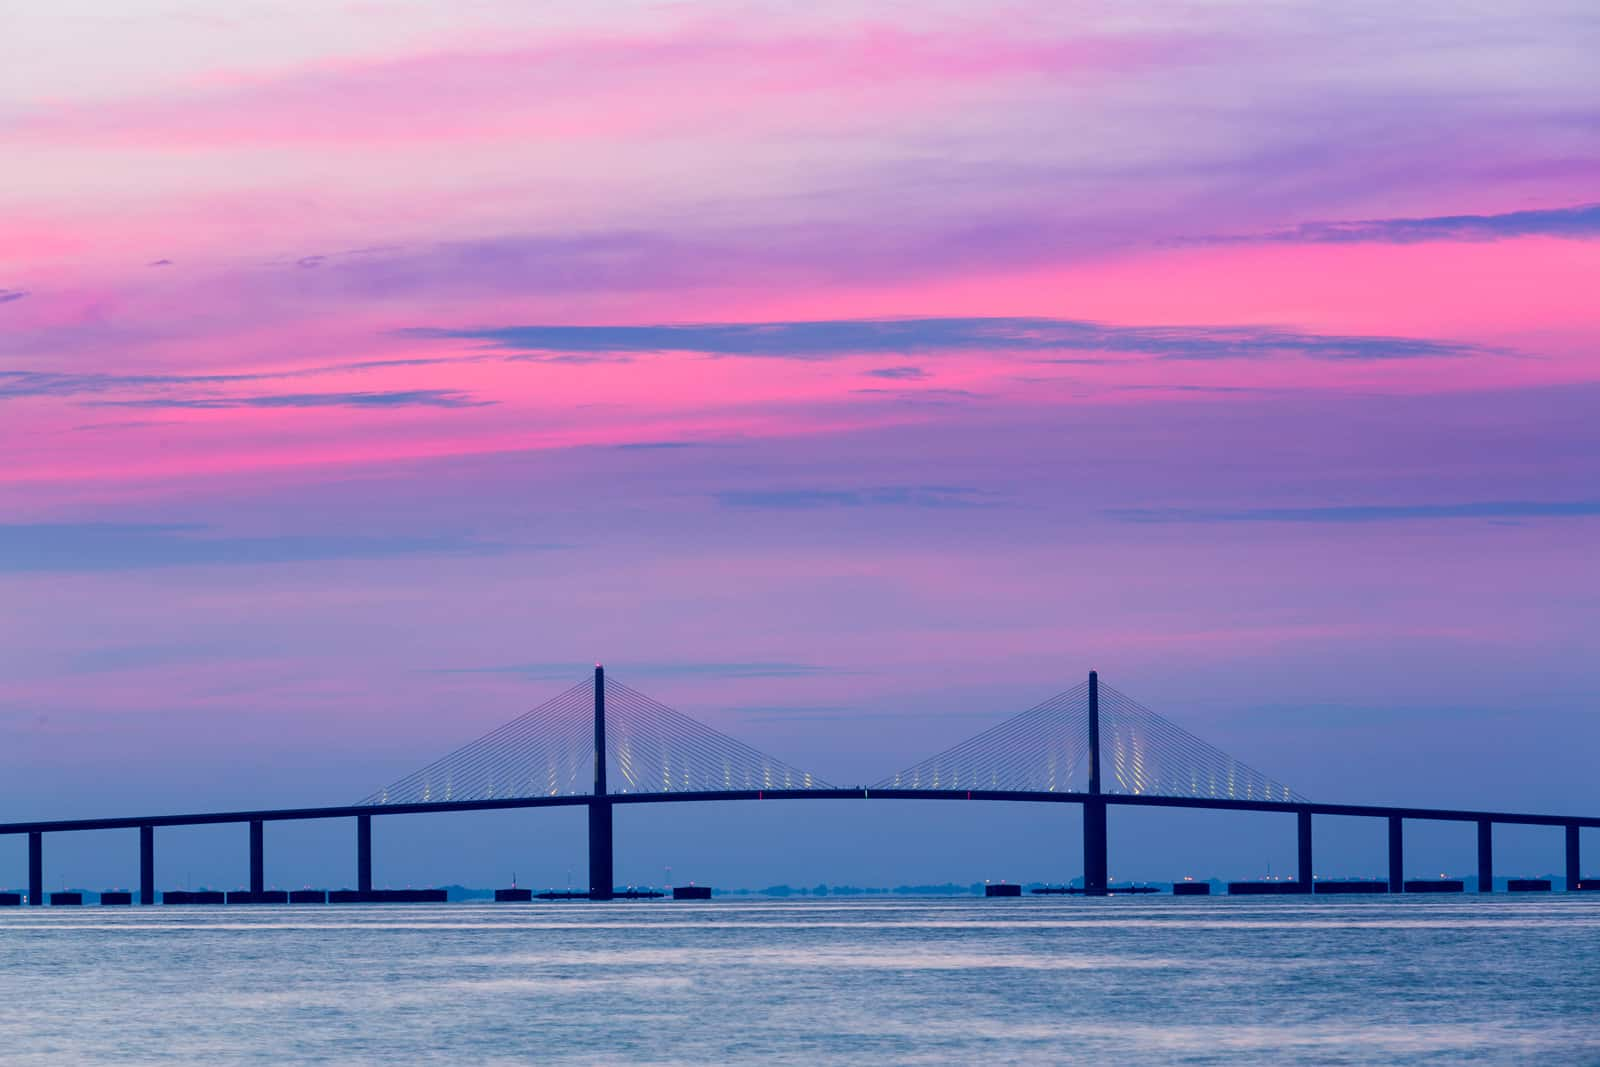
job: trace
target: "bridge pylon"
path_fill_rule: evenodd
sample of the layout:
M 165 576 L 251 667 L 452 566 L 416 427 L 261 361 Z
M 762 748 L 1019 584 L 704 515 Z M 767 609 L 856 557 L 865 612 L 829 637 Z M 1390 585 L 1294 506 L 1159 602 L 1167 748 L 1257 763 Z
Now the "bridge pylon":
M 1090 671 L 1088 682 L 1088 797 L 1083 804 L 1083 862 L 1085 894 L 1098 896 L 1107 894 L 1108 878 L 1107 813 L 1105 801 L 1101 797 L 1099 724 L 1099 688 L 1097 671 Z
M 588 806 L 590 899 L 606 901 L 613 898 L 614 872 L 613 804 L 608 797 L 606 774 L 607 759 L 604 667 L 598 664 L 595 668 L 593 698 L 594 768 L 593 799 Z

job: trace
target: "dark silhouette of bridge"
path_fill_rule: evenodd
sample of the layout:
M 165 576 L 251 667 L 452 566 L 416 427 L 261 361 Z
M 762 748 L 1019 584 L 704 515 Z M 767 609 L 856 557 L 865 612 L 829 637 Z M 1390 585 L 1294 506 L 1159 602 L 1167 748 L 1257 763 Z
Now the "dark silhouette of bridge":
M 1107 894 L 1107 810 L 1111 805 L 1278 813 L 1295 816 L 1298 843 L 1297 880 L 1274 891 L 1313 891 L 1313 816 L 1355 816 L 1387 820 L 1389 892 L 1404 892 L 1404 825 L 1406 821 L 1471 822 L 1477 826 L 1478 890 L 1493 890 L 1493 829 L 1496 824 L 1563 827 L 1567 889 L 1600 888 L 1600 882 L 1581 880 L 1580 829 L 1600 826 L 1598 817 L 1313 802 L 1235 759 L 1089 674 L 1087 681 L 873 785 L 841 788 L 782 762 L 611 679 L 597 666 L 591 678 L 420 770 L 352 805 L 0 824 L 0 835 L 28 835 L 30 903 L 43 903 L 45 833 L 137 828 L 140 841 L 140 902 L 155 902 L 155 829 L 162 827 L 244 823 L 249 827 L 250 900 L 265 901 L 265 823 L 353 817 L 356 828 L 356 890 L 344 899 L 376 900 L 372 882 L 372 818 L 417 813 L 574 806 L 588 809 L 589 899 L 610 900 L 615 896 L 613 814 L 620 805 L 720 801 L 887 799 L 1079 804 L 1082 809 L 1084 894 Z

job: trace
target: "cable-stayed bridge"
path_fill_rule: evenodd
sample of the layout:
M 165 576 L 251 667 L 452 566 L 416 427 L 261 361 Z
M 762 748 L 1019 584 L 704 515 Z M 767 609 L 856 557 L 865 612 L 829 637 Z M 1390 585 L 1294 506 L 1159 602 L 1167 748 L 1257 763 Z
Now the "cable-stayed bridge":
M 1600 887 L 1581 878 L 1580 830 L 1600 826 L 1599 817 L 1314 802 L 1215 747 L 1089 673 L 1088 680 L 869 786 L 840 787 L 741 742 L 609 677 L 598 665 L 592 677 L 447 755 L 350 805 L 0 824 L 0 835 L 28 835 L 30 903 L 43 903 L 43 837 L 48 833 L 125 828 L 140 831 L 140 902 L 155 902 L 155 828 L 230 823 L 249 825 L 250 889 L 247 898 L 265 899 L 265 823 L 342 817 L 356 820 L 356 898 L 372 896 L 372 818 L 419 813 L 561 806 L 587 807 L 590 899 L 607 900 L 615 895 L 613 813 L 619 804 L 871 798 L 1080 804 L 1082 810 L 1084 893 L 1107 893 L 1107 807 L 1117 805 L 1269 812 L 1295 815 L 1298 849 L 1296 891 L 1312 891 L 1312 818 L 1318 814 L 1383 818 L 1388 824 L 1389 891 L 1403 891 L 1405 820 L 1472 822 L 1477 826 L 1479 891 L 1493 890 L 1493 828 L 1496 823 L 1564 827 L 1568 889 Z

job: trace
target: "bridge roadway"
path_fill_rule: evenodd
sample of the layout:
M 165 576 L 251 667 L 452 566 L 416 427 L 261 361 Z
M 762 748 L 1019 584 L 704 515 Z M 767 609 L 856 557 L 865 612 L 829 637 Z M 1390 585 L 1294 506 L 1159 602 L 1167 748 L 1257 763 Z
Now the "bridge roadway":
M 1104 871 L 1104 812 L 1106 807 L 1175 808 L 1291 814 L 1297 818 L 1299 852 L 1298 877 L 1302 887 L 1312 884 L 1311 818 L 1318 815 L 1382 818 L 1389 827 L 1389 882 L 1392 891 L 1400 892 L 1403 881 L 1403 821 L 1473 822 L 1478 826 L 1478 867 L 1480 892 L 1492 889 L 1492 827 L 1496 824 L 1564 827 L 1567 885 L 1581 881 L 1580 829 L 1600 826 L 1600 818 L 1535 813 L 1291 801 L 1064 792 L 856 788 L 540 796 L 370 805 L 350 805 L 0 823 L 0 836 L 24 834 L 29 836 L 30 901 L 41 903 L 43 883 L 42 834 L 135 828 L 141 831 L 141 899 L 154 902 L 153 835 L 154 828 L 244 823 L 250 826 L 251 890 L 260 893 L 264 880 L 263 823 L 349 817 L 357 820 L 358 890 L 371 891 L 371 821 L 372 816 L 579 806 L 591 808 L 591 818 L 620 805 L 789 800 L 925 800 L 1079 804 L 1085 807 L 1086 839 L 1096 835 L 1090 824 L 1099 815 L 1099 870 Z M 1086 840 L 1086 872 L 1096 867 L 1092 841 Z M 591 856 L 591 868 L 601 859 L 608 869 L 611 856 Z M 592 886 L 595 896 L 609 897 L 606 886 Z M 605 850 L 610 848 L 609 821 L 606 817 Z

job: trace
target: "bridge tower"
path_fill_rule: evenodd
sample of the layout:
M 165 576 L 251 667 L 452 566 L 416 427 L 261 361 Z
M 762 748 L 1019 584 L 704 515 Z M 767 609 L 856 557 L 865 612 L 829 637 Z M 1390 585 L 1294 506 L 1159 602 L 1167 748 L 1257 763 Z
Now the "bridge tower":
M 594 674 L 594 773 L 593 798 L 588 805 L 589 833 L 589 876 L 591 900 L 612 900 L 614 886 L 613 857 L 613 806 L 609 799 L 606 778 L 607 751 L 606 743 L 604 667 L 597 663 Z
M 1099 732 L 1099 689 L 1097 672 L 1090 671 L 1088 685 L 1088 750 L 1089 796 L 1083 803 L 1083 848 L 1084 888 L 1086 895 L 1106 895 L 1108 878 L 1107 821 L 1106 803 L 1101 797 L 1101 770 Z

